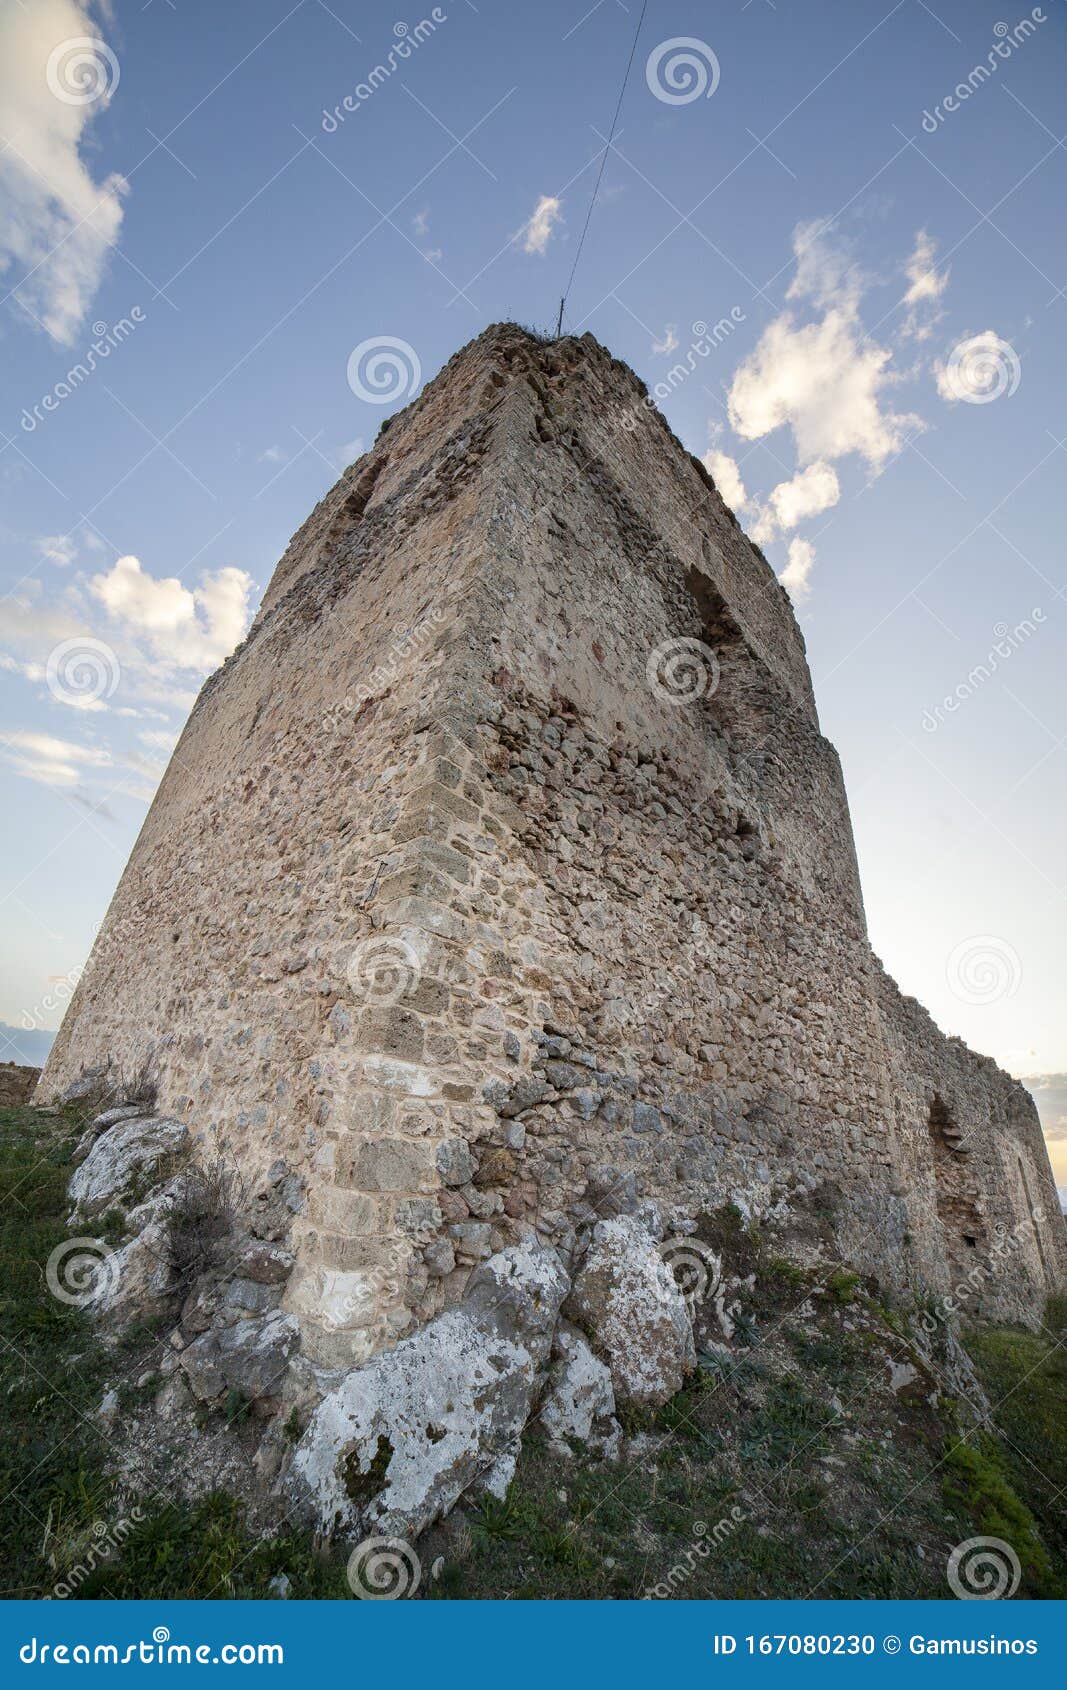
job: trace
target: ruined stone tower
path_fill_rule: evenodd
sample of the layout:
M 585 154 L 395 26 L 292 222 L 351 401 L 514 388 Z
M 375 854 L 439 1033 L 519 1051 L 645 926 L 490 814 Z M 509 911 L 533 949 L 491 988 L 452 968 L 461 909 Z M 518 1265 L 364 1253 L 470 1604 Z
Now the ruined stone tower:
M 86 1068 L 153 1057 L 163 1110 L 236 1159 L 251 1190 L 286 1170 L 307 1194 L 292 1233 L 297 1262 L 285 1294 L 308 1354 L 343 1365 L 360 1361 L 461 1298 L 474 1264 L 534 1229 L 566 1255 L 597 1217 L 641 1209 L 664 1237 L 726 1202 L 818 1227 L 842 1258 L 898 1284 L 942 1293 L 1006 1237 L 1012 1247 L 972 1310 L 1028 1319 L 1065 1273 L 1063 1226 L 1033 1103 L 1017 1082 L 937 1028 L 886 976 L 870 950 L 838 756 L 820 733 L 802 637 L 777 578 L 629 372 L 589 336 L 546 344 L 507 324 L 466 346 L 324 498 L 284 553 L 249 638 L 203 688 L 151 809 L 45 1070 L 40 1096 L 54 1099 Z

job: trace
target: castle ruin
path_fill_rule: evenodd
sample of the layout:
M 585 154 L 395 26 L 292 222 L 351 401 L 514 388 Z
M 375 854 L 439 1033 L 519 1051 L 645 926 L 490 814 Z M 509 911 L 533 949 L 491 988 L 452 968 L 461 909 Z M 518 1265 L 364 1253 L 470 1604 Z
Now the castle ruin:
M 820 731 L 802 639 L 784 588 L 632 375 L 589 335 L 546 343 L 507 324 L 465 346 L 322 500 L 282 557 L 248 638 L 203 688 L 148 815 L 51 1054 L 37 1096 L 51 1101 L 105 1060 L 132 1067 L 151 1056 L 163 1112 L 186 1125 L 201 1158 L 222 1151 L 255 1189 L 285 1174 L 300 1186 L 284 1304 L 307 1355 L 336 1369 L 357 1366 L 461 1302 L 480 1263 L 510 1245 L 537 1238 L 568 1259 L 603 1217 L 644 1212 L 660 1237 L 687 1234 L 698 1215 L 732 1202 L 748 1215 L 814 1214 L 840 1259 L 896 1285 L 943 1296 L 1004 1238 L 1013 1245 L 970 1311 L 1030 1322 L 1067 1267 L 1062 1219 L 1035 1108 L 1020 1084 L 938 1028 L 885 974 L 869 945 L 840 761 Z

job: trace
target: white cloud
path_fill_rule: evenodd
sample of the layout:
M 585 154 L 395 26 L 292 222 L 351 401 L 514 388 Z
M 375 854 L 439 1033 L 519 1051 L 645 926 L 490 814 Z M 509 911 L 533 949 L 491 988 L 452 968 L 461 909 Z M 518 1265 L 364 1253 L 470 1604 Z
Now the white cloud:
M 539 200 L 532 215 L 519 232 L 526 253 L 544 254 L 554 229 L 562 214 L 562 202 L 558 197 L 542 195 Z
M 788 313 L 770 323 L 752 355 L 736 371 L 728 396 L 730 421 L 742 439 L 759 439 L 786 424 L 792 429 L 800 464 L 858 453 L 876 470 L 902 445 L 910 417 L 881 411 L 880 392 L 887 382 L 891 351 L 874 345 L 861 346 L 857 322 L 842 311 L 832 310 L 818 323 L 797 327 Z
M 69 797 L 105 814 L 85 785 L 106 768 L 109 788 L 149 802 L 175 741 L 173 714 L 191 709 L 198 680 L 227 657 L 247 631 L 252 580 L 244 571 L 230 566 L 202 574 L 192 589 L 175 578 L 155 579 L 135 557 L 127 556 L 88 580 L 82 574 L 46 594 L 38 580 L 26 581 L 5 603 L 3 640 L 17 655 L 0 652 L 0 667 L 34 683 L 45 706 L 94 711 L 93 722 L 112 720 L 116 736 L 131 732 L 124 724 L 144 722 L 125 743 L 84 745 L 46 733 L 13 733 L 0 737 L 0 754 L 19 775 L 66 792 Z M 119 688 L 79 690 L 76 673 L 58 655 L 68 645 L 88 664 L 97 659 Z
M 152 655 L 168 670 L 208 670 L 218 665 L 234 648 L 246 631 L 249 618 L 249 596 L 254 584 L 247 572 L 229 566 L 201 576 L 199 585 L 191 590 L 175 577 L 158 579 L 145 572 L 136 556 L 120 557 L 109 572 L 91 578 L 90 591 L 130 634 L 144 639 Z
M 857 308 L 865 282 L 861 271 L 854 262 L 848 244 L 826 224 L 815 221 L 795 226 L 793 237 L 796 271 L 786 295 L 792 299 L 810 299 L 819 308 Z
M 752 520 L 747 524 L 747 530 L 751 538 L 761 547 L 766 547 L 778 535 L 778 525 L 771 509 L 754 504 L 754 512 Z
M 250 617 L 249 596 L 254 583 L 244 571 L 230 567 L 203 574 L 192 590 L 174 578 L 158 580 L 143 570 L 137 558 L 125 557 L 89 581 L 81 574 L 46 592 L 38 579 L 26 580 L 5 600 L 0 667 L 40 687 L 42 698 L 54 705 L 169 720 L 174 711 L 187 712 L 194 701 L 196 683 L 230 653 L 246 632 Z M 82 696 L 81 688 L 45 688 L 48 662 L 65 643 L 103 647 L 105 663 L 119 675 L 118 693 Z
M 72 563 L 77 555 L 77 545 L 70 534 L 44 536 L 38 543 L 38 549 L 46 560 L 60 567 L 67 567 Z
M 88 0 L 34 0 L 32 6 L 5 5 L 4 51 L 0 58 L 0 106 L 7 145 L 0 151 L 0 179 L 8 206 L 0 230 L 0 273 L 13 272 L 15 296 L 58 343 L 71 344 L 100 284 L 109 251 L 120 231 L 126 180 L 115 172 L 97 183 L 81 155 L 88 125 L 108 103 L 116 80 L 115 61 L 89 14 Z M 56 49 L 91 38 L 80 60 Z M 93 88 L 98 96 L 85 101 L 81 96 Z
M 769 504 L 777 525 L 784 530 L 794 528 L 802 521 L 818 514 L 836 504 L 840 497 L 840 484 L 836 473 L 831 465 L 821 461 L 813 463 L 790 480 L 777 485 L 769 495 Z
M 277 445 L 272 445 L 264 450 L 259 456 L 258 462 L 280 463 L 286 461 L 286 455 L 283 449 Z
M 703 464 L 711 475 L 725 503 L 735 512 L 743 511 L 748 503 L 748 499 L 739 467 L 735 460 L 727 454 L 717 450 L 710 450 L 704 455 Z
M 61 788 L 71 788 L 79 783 L 86 767 L 102 767 L 112 764 L 111 754 L 102 748 L 86 746 L 39 732 L 9 732 L 0 736 L 4 757 L 18 773 L 41 784 Z
M 677 324 L 668 323 L 661 339 L 653 339 L 651 346 L 652 353 L 656 355 L 668 355 L 677 349 L 679 344 L 677 333 Z
M 427 238 L 430 225 L 429 210 L 427 206 L 416 213 L 411 220 L 412 228 L 420 241 Z M 428 246 L 420 248 L 421 254 L 430 264 L 438 264 L 443 257 L 443 249 L 439 247 Z
M 729 422 L 742 439 L 759 439 L 785 425 L 792 430 L 800 466 L 858 453 L 876 473 L 903 444 L 908 427 L 921 427 L 919 418 L 883 409 L 883 392 L 895 379 L 889 368 L 893 352 L 870 341 L 864 333 L 858 309 L 862 288 L 861 276 L 842 248 L 823 238 L 813 225 L 798 227 L 793 237 L 798 269 L 788 297 L 810 299 L 824 313 L 818 321 L 801 324 L 790 310 L 769 323 L 756 347 L 735 372 L 728 395 Z
M 811 542 L 800 538 L 794 538 L 789 544 L 787 565 L 778 578 L 789 592 L 795 602 L 800 602 L 810 594 L 810 576 L 815 560 L 815 549 Z
M 925 230 L 920 230 L 916 237 L 916 245 L 904 269 L 910 285 L 902 299 L 908 309 L 902 329 L 903 335 L 920 340 L 928 339 L 941 313 L 928 316 L 926 309 L 936 307 L 948 284 L 949 270 L 937 270 L 934 260 L 936 244 Z
M 56 602 L 45 600 L 39 580 L 28 579 L 5 598 L 2 634 L 5 645 L 22 654 L 22 662 L 8 657 L 5 667 L 17 668 L 31 680 L 44 679 L 47 655 L 54 647 L 84 630 L 84 622 L 77 612 L 76 591 L 64 590 Z

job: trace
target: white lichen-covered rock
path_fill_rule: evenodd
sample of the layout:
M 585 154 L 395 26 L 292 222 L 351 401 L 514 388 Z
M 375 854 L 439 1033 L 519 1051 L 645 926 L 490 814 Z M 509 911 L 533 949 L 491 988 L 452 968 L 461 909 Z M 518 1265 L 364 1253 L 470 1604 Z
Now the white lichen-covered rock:
M 115 1106 L 96 1116 L 84 1130 L 76 1146 L 71 1159 L 74 1166 L 80 1165 L 102 1133 L 112 1126 L 123 1120 L 146 1116 L 146 1110 L 143 1104 Z
M 121 1121 L 100 1135 L 70 1181 L 69 1196 L 76 1209 L 88 1217 L 102 1214 L 112 1207 L 127 1207 L 132 1197 L 139 1196 L 157 1175 L 162 1177 L 168 1163 L 187 1149 L 189 1136 L 185 1125 L 173 1119 L 149 1115 Z
M 165 1221 L 153 1218 L 130 1239 L 105 1259 L 98 1274 L 98 1289 L 89 1307 L 93 1316 L 118 1331 L 149 1321 L 166 1312 L 173 1290 L 169 1229 Z
M 615 1415 L 615 1400 L 610 1371 L 593 1353 L 581 1332 L 566 1322 L 561 1322 L 556 1334 L 553 1368 L 539 1416 L 552 1446 L 559 1454 L 572 1455 L 572 1444 L 577 1441 L 605 1458 L 616 1459 L 621 1441 L 621 1429 Z
M 205 1332 L 183 1350 L 179 1361 L 193 1395 L 204 1402 L 212 1403 L 234 1390 L 261 1413 L 278 1404 L 291 1362 L 299 1347 L 299 1327 L 294 1317 L 275 1310 L 262 1318 L 251 1318 Z
M 567 1316 L 584 1330 L 595 1353 L 608 1365 L 617 1401 L 655 1407 L 676 1393 L 697 1362 L 690 1314 L 671 1271 L 645 1228 L 634 1217 L 621 1216 L 598 1223 L 566 1308 Z
M 117 1332 L 154 1319 L 168 1310 L 179 1290 L 175 1271 L 170 1218 L 174 1209 L 185 1203 L 196 1190 L 197 1175 L 186 1170 L 172 1177 L 144 1202 L 129 1210 L 124 1218 L 128 1238 L 102 1262 L 98 1280 L 98 1290 L 89 1307 L 92 1314 Z
M 502 1250 L 475 1270 L 463 1305 L 438 1316 L 419 1331 L 353 1371 L 319 1406 L 296 1452 L 289 1481 L 295 1496 L 326 1531 L 352 1531 L 373 1521 L 384 1531 L 412 1537 L 446 1513 L 469 1486 L 508 1474 L 549 1354 L 558 1311 L 570 1283 L 555 1252 L 534 1239 Z

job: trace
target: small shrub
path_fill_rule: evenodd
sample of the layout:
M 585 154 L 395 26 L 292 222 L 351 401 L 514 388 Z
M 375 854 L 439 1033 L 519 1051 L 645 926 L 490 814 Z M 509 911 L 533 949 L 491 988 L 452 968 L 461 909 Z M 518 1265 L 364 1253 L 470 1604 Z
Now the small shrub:
M 240 1424 L 247 1420 L 252 1406 L 251 1401 L 243 1392 L 236 1387 L 231 1387 L 228 1391 L 224 1400 L 222 1411 L 224 1419 L 228 1425 Z
M 154 1057 L 150 1054 L 126 1069 L 109 1056 L 101 1066 L 95 1069 L 82 1069 L 82 1078 L 92 1082 L 72 1107 L 81 1120 L 90 1120 L 109 1109 L 130 1105 L 142 1106 L 147 1113 L 157 1107 L 157 1083 L 154 1073 Z
M 740 1310 L 733 1316 L 734 1330 L 734 1336 L 739 1344 L 747 1348 L 754 1346 L 758 1338 L 758 1329 L 754 1315 L 746 1310 Z
M 838 1270 L 829 1276 L 824 1287 L 824 1294 L 826 1298 L 841 1305 L 849 1304 L 853 1299 L 860 1280 L 860 1274 L 844 1270 Z
M 119 1068 L 116 1072 L 114 1087 L 114 1106 L 125 1105 L 141 1105 L 148 1109 L 155 1109 L 158 1096 L 158 1087 L 154 1072 L 154 1064 L 152 1055 L 148 1055 L 128 1070 Z
M 172 1270 L 179 1284 L 188 1287 L 205 1272 L 222 1265 L 227 1256 L 244 1190 L 236 1164 L 229 1165 L 221 1155 L 206 1167 L 192 1169 L 185 1189 L 169 1213 L 169 1245 Z

